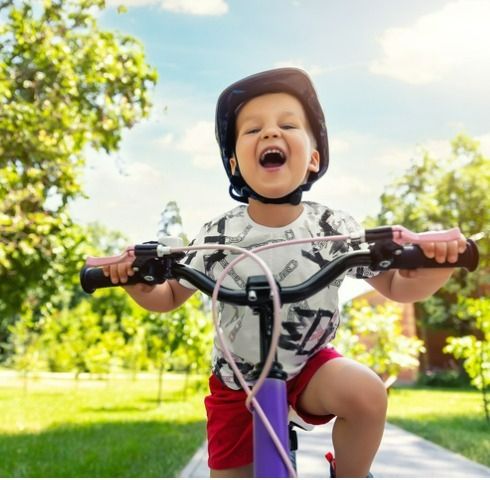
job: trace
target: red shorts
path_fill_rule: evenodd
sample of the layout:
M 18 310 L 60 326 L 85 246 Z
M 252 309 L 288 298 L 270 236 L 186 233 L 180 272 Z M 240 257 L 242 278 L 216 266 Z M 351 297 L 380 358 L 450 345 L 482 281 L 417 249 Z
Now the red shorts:
M 208 462 L 209 468 L 219 470 L 239 467 L 253 462 L 253 442 L 252 415 L 245 405 L 246 395 L 243 390 L 233 390 L 223 384 L 215 375 L 210 375 L 209 384 L 211 394 L 205 398 L 205 405 L 208 419 L 207 428 L 209 458 Z M 334 358 L 342 356 L 334 348 L 324 348 L 311 357 L 298 375 L 287 382 L 288 402 L 303 420 L 311 424 L 317 425 L 326 423 L 332 419 L 334 415 L 320 416 L 314 416 L 300 410 L 297 404 L 299 397 L 317 370 L 325 363 Z

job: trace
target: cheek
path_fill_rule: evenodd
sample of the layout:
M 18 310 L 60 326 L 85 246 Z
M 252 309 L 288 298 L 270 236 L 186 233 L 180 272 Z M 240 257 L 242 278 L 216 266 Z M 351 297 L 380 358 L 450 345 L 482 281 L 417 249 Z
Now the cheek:
M 251 140 L 245 139 L 240 141 L 236 145 L 235 150 L 240 166 L 244 161 L 248 161 L 249 158 L 254 155 L 255 149 L 255 143 Z

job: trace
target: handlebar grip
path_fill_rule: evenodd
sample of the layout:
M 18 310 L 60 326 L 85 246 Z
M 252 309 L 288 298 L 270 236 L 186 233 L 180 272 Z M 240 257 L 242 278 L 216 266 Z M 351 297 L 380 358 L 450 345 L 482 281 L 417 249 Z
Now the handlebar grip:
M 114 284 L 109 277 L 105 276 L 102 268 L 90 267 L 84 267 L 80 272 L 80 283 L 84 292 L 91 294 L 96 290 L 102 288 L 113 287 L 127 285 L 133 285 L 139 283 L 147 283 L 136 271 L 134 276 L 129 277 L 127 282 L 123 284 Z
M 472 240 L 467 240 L 467 248 L 463 253 L 459 254 L 457 262 L 453 263 L 446 262 L 442 263 L 435 262 L 435 259 L 431 259 L 426 256 L 418 245 L 409 245 L 404 247 L 402 253 L 395 257 L 394 261 L 389 268 L 398 269 L 432 268 L 448 268 L 463 267 L 472 272 L 477 268 L 479 260 L 479 252 L 476 243 Z

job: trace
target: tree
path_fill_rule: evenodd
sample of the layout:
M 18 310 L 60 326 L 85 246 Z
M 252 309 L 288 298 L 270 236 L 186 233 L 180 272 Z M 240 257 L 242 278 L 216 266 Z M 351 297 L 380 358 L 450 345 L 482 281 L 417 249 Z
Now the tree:
M 50 316 L 42 320 L 40 327 L 40 341 L 43 347 L 42 352 L 46 358 L 51 371 L 72 371 L 77 376 L 84 371 L 96 374 L 106 374 L 113 370 L 113 363 L 124 346 L 124 338 L 114 315 L 99 315 L 88 301 L 84 301 L 71 309 L 64 308 L 55 312 Z
M 374 218 L 370 219 L 370 223 L 378 225 L 401 224 L 416 231 L 445 228 L 458 226 L 465 235 L 488 231 L 490 226 L 490 158 L 484 156 L 480 151 L 478 142 L 460 133 L 452 142 L 452 154 L 447 159 L 435 159 L 426 151 L 418 162 L 413 162 L 405 174 L 387 187 L 381 198 L 381 212 Z M 469 332 L 472 326 L 471 317 L 463 319 L 458 315 L 457 299 L 459 294 L 468 297 L 479 297 L 484 295 L 484 287 L 490 283 L 490 242 L 488 237 L 478 243 L 480 254 L 479 270 L 470 274 L 463 269 L 458 269 L 447 284 L 429 299 L 418 304 L 417 315 L 420 327 L 424 328 L 431 326 L 452 328 L 463 334 Z
M 149 313 L 147 319 L 147 339 L 149 355 L 159 372 L 158 403 L 162 403 L 162 380 L 164 372 L 179 364 L 186 363 L 191 368 L 197 369 L 206 361 L 209 365 L 212 334 L 212 322 L 203 310 L 203 304 L 200 296 L 195 295 L 174 311 L 163 314 Z M 201 356 L 200 360 L 195 359 L 197 354 Z
M 487 422 L 490 422 L 490 401 L 487 397 L 487 390 L 490 385 L 490 299 L 486 298 L 470 299 L 460 298 L 459 308 L 460 314 L 465 319 L 469 314 L 474 318 L 479 335 L 469 335 L 457 338 L 453 337 L 449 337 L 444 352 L 452 354 L 455 358 L 464 360 L 463 365 L 471 380 L 472 385 L 482 392 L 482 396 L 483 406 Z
M 416 367 L 419 365 L 418 356 L 424 349 L 422 341 L 415 337 L 409 337 L 402 334 L 401 319 L 401 308 L 396 304 L 392 302 L 375 306 L 370 306 L 366 300 L 355 300 L 344 307 L 344 324 L 338 329 L 334 344 L 342 354 L 353 358 L 369 367 L 379 375 L 383 380 L 388 382 L 392 379 L 396 379 L 402 369 Z
M 10 328 L 12 335 L 8 346 L 11 352 L 10 361 L 10 365 L 19 372 L 21 373 L 24 379 L 24 389 L 27 389 L 27 382 L 29 373 L 38 369 L 43 369 L 47 367 L 43 354 L 43 349 L 40 340 L 40 335 L 36 324 L 33 323 L 28 312 L 23 318 Z
M 173 201 L 169 201 L 161 213 L 160 221 L 158 228 L 158 237 L 163 236 L 180 237 L 184 241 L 184 245 L 188 243 L 188 239 L 184 232 L 183 227 L 182 220 L 177 202 Z
M 183 340 L 177 349 L 175 357 L 183 364 L 186 372 L 186 381 L 184 387 L 184 392 L 186 395 L 189 382 L 190 373 L 209 373 L 211 361 L 211 353 L 213 342 L 214 325 L 208 308 L 203 296 L 196 296 L 187 301 L 192 302 L 190 307 L 187 311 L 184 327 Z M 175 367 L 179 366 L 176 361 Z M 207 381 L 204 385 L 207 388 Z M 202 387 L 202 380 L 200 384 Z
M 7 21 L 0 24 L 0 320 L 0 343 L 5 340 L 7 324 L 17 320 L 24 304 L 34 311 L 33 321 L 40 317 L 40 311 L 58 291 L 60 286 L 72 273 L 63 266 L 79 262 L 80 258 L 73 254 L 82 239 L 80 228 L 73 224 L 68 211 L 69 202 L 82 195 L 79 176 L 87 147 L 109 153 L 117 150 L 124 128 L 129 128 L 148 114 L 150 106 L 150 89 L 157 79 L 156 71 L 146 63 L 141 43 L 129 36 L 102 30 L 98 25 L 96 11 L 104 6 L 104 0 L 44 0 L 41 6 L 25 0 L 3 0 L 0 4 L 0 13 Z

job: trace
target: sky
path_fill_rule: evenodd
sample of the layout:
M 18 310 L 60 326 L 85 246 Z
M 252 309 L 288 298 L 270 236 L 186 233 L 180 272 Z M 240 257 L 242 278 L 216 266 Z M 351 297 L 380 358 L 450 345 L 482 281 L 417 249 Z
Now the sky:
M 483 153 L 490 154 L 490 28 L 490 0 L 237 0 L 106 0 L 108 6 L 99 19 L 102 28 L 130 34 L 142 41 L 148 62 L 158 70 L 159 80 L 152 92 L 154 106 L 150 117 L 124 133 L 120 151 L 110 156 L 89 150 L 83 183 L 88 198 L 78 200 L 71 209 L 75 219 L 83 223 L 97 221 L 109 228 L 123 232 L 132 243 L 155 239 L 160 213 L 169 201 L 176 201 L 180 208 L 185 233 L 192 239 L 204 222 L 237 205 L 228 195 L 228 186 L 214 134 L 215 103 L 221 91 L 231 83 L 245 76 L 275 67 L 294 66 L 304 68 L 312 77 L 326 116 L 330 148 L 330 164 L 328 172 L 303 198 L 352 213 L 361 223 L 367 215 L 375 215 L 380 209 L 379 198 L 385 186 L 402 174 L 426 150 L 441 159 L 450 154 L 450 141 L 461 131 L 479 140 Z M 365 289 L 358 282 L 345 289 L 344 297 L 349 297 Z M 126 13 L 117 12 L 120 5 L 126 6 Z

